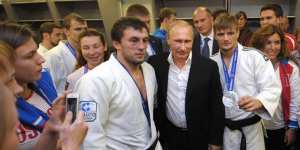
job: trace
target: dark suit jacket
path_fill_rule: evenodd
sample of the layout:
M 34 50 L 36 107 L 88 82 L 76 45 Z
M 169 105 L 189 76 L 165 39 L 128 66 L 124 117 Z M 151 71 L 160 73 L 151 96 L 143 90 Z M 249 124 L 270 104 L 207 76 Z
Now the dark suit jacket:
M 193 43 L 193 47 L 192 50 L 193 56 L 201 56 L 201 49 L 202 41 L 201 37 L 199 33 L 196 34 L 198 35 L 195 35 Z M 219 47 L 217 42 L 214 38 L 212 49 L 212 55 L 216 54 L 219 50 Z
M 208 144 L 218 145 L 222 145 L 223 141 L 224 123 L 225 117 L 224 106 L 222 102 L 222 89 L 220 81 L 219 73 L 217 64 L 212 60 L 200 56 L 195 59 L 193 55 L 187 86 L 185 105 L 187 124 L 189 139 L 188 139 L 190 147 L 186 149 L 195 149 L 200 150 L 208 148 Z M 158 91 L 157 95 L 158 101 L 157 109 L 155 112 L 155 118 L 157 127 L 160 133 L 160 140 L 165 141 L 164 139 L 168 133 L 168 129 L 164 126 L 168 120 L 166 116 L 166 105 L 168 82 L 169 63 L 167 60 L 168 54 L 163 54 L 150 57 L 148 62 L 154 67 L 158 84 Z M 179 138 L 177 142 L 181 142 Z
M 161 55 L 163 52 L 162 41 L 158 38 L 155 37 L 151 35 L 149 35 L 149 42 L 151 46 L 156 53 L 156 55 Z

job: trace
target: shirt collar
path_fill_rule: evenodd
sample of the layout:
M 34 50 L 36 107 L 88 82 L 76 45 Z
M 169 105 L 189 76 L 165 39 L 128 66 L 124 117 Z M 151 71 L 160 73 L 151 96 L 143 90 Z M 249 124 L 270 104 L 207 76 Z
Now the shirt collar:
M 208 37 L 211 41 L 214 37 L 213 38 L 214 33 L 213 29 L 210 34 L 207 36 L 205 36 L 200 33 L 201 39 L 204 40 L 204 38 Z
M 167 60 L 168 60 L 168 61 L 171 65 L 175 65 L 174 60 L 173 62 L 172 52 L 171 51 L 173 50 L 170 50 L 170 53 Z M 185 63 L 186 66 L 187 64 L 190 65 L 191 64 L 192 56 L 192 51 L 191 51 Z

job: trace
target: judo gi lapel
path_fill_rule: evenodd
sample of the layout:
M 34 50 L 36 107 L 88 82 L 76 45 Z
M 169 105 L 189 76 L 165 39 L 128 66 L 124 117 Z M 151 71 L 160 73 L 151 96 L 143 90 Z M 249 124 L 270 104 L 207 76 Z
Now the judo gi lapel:
M 156 81 L 153 81 L 153 77 L 156 75 L 152 74 L 155 72 L 151 72 L 147 67 L 145 63 L 145 62 L 142 64 L 141 65 L 142 69 L 144 78 L 145 86 L 147 94 L 148 107 L 149 107 L 150 112 L 152 112 L 152 107 L 149 106 L 153 106 L 154 99 L 153 95 L 155 94 L 154 92 L 154 88 Z M 152 117 L 151 113 L 150 114 Z
M 111 58 L 110 58 L 113 63 L 115 68 L 114 71 L 115 72 L 117 73 L 118 77 L 122 79 L 122 80 L 125 84 L 128 89 L 128 91 L 130 91 L 131 96 L 132 94 L 132 99 L 138 100 L 137 102 L 141 103 L 140 102 L 141 96 L 139 92 L 139 90 L 135 83 L 135 82 L 131 76 L 127 71 L 120 63 L 115 57 L 117 56 L 112 55 Z M 142 105 L 141 106 L 142 108 Z

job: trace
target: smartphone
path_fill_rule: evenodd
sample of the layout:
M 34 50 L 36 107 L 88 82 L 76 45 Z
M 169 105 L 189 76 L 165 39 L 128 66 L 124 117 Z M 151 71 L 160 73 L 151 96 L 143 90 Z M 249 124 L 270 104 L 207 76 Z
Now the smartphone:
M 72 122 L 74 122 L 76 118 L 78 110 L 79 104 L 79 94 L 77 93 L 69 93 L 71 94 L 67 94 L 66 99 L 66 112 L 71 111 L 73 115 L 72 120 Z

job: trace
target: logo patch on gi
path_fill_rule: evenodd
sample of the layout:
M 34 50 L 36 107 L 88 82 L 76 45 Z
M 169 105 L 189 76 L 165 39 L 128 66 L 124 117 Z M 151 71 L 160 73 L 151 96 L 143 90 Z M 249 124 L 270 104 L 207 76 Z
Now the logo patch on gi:
M 84 120 L 87 122 L 92 122 L 96 120 L 97 114 L 97 103 L 94 101 L 80 101 L 80 111 L 81 109 L 84 113 Z

